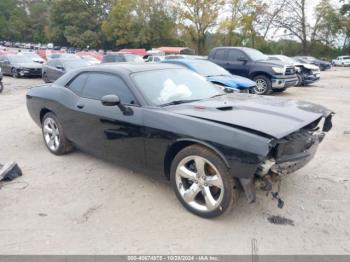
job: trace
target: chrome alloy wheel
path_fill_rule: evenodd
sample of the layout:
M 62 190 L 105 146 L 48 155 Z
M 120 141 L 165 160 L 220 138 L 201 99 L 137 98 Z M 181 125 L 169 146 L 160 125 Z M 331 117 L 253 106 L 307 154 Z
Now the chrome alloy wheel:
M 224 193 L 224 188 L 223 181 L 220 174 L 213 164 L 203 157 L 193 155 L 185 158 L 178 164 L 176 171 L 176 186 L 183 200 L 191 207 L 199 211 L 211 211 L 216 209 L 221 204 Z
M 258 94 L 263 94 L 266 90 L 268 88 L 267 83 L 264 79 L 257 79 L 256 82 L 256 87 L 254 89 L 255 93 Z
M 57 151 L 60 145 L 60 136 L 58 127 L 53 118 L 47 117 L 49 118 L 46 118 L 43 124 L 43 128 L 44 138 L 47 145 L 52 151 Z

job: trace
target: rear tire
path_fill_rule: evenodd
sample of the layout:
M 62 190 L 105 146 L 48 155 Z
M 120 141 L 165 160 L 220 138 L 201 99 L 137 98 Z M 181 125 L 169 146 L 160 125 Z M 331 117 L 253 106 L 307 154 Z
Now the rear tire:
M 170 177 L 173 189 L 178 199 L 187 210 L 203 218 L 212 218 L 217 217 L 229 212 L 237 204 L 240 194 L 238 181 L 229 173 L 229 170 L 223 160 L 213 151 L 205 147 L 198 145 L 192 145 L 181 150 L 174 158 L 171 167 L 171 172 Z
M 55 154 L 56 155 L 63 155 L 72 151 L 73 150 L 73 146 L 71 142 L 65 137 L 65 134 L 63 129 L 60 123 L 55 114 L 54 114 L 50 112 L 46 114 L 45 114 L 42 120 L 42 133 L 45 144 L 51 153 Z
M 264 75 L 259 75 L 253 78 L 256 83 L 256 85 L 257 86 L 253 87 L 253 92 L 258 95 L 265 95 L 269 94 L 272 90 L 272 83 L 270 78 Z
M 4 88 L 2 81 L 0 79 L 0 92 L 1 94 Z

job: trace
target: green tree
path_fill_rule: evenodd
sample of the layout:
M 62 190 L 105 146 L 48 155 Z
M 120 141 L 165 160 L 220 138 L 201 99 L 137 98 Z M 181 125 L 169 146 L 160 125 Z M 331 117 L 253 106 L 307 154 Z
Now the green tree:
M 105 14 L 104 11 L 102 1 L 84 0 L 56 0 L 51 3 L 49 22 L 49 37 L 51 41 L 62 45 L 69 44 L 77 47 L 84 48 L 88 46 L 95 49 L 101 45 L 101 24 Z M 110 2 L 104 1 L 105 3 Z
M 26 7 L 25 7 L 28 12 L 28 23 L 27 25 L 28 29 L 28 33 L 30 37 L 30 42 L 38 42 L 42 43 L 47 42 L 48 31 L 49 11 L 50 6 L 51 2 L 50 0 L 35 0 L 37 1 L 32 1 L 25 3 Z
M 28 18 L 26 13 L 21 3 L 17 0 L 0 0 L 0 39 L 6 39 L 16 41 L 20 41 L 26 37 L 26 29 Z
M 341 22 L 341 29 L 345 37 L 343 47 L 344 50 L 347 49 L 347 53 L 350 54 L 350 2 L 342 1 L 340 1 L 344 3 L 343 4 L 340 10 Z
M 157 47 L 160 45 L 173 44 L 179 42 L 176 39 L 176 27 L 175 18 L 170 13 L 166 2 L 159 0 L 119 0 L 113 7 L 106 21 L 103 22 L 102 29 L 108 39 L 114 43 L 119 47 L 129 46 L 130 47 L 144 47 L 148 48 L 153 47 Z
M 217 25 L 219 13 L 224 7 L 225 1 L 221 0 L 178 0 L 174 6 L 179 18 L 179 26 L 183 31 L 187 33 L 192 41 L 195 45 L 198 53 L 201 54 L 205 54 L 207 50 L 206 51 L 206 47 L 207 33 L 213 28 Z
M 315 7 L 316 20 L 311 39 L 312 42 L 316 41 L 320 41 L 325 44 L 326 47 L 333 45 L 337 39 L 336 39 L 341 28 L 341 21 L 338 14 L 337 10 L 331 5 L 330 0 L 323 0 Z

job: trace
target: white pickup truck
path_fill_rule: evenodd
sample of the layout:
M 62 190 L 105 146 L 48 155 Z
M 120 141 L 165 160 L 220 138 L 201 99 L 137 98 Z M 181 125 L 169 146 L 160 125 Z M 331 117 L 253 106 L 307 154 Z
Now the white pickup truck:
M 332 65 L 335 66 L 350 66 L 350 56 L 341 56 L 337 57 L 338 58 L 332 60 Z

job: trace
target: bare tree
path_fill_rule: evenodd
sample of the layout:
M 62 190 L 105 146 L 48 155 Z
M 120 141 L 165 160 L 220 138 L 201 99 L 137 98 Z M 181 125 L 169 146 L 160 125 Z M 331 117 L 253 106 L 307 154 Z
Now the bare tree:
M 306 8 L 307 8 L 306 4 L 307 0 L 286 0 L 284 8 L 276 15 L 276 19 L 274 20 L 274 24 L 279 27 L 288 30 L 290 34 L 296 37 L 301 41 L 304 53 L 306 54 L 308 51 L 308 37 L 310 29 L 310 25 L 307 22 Z

